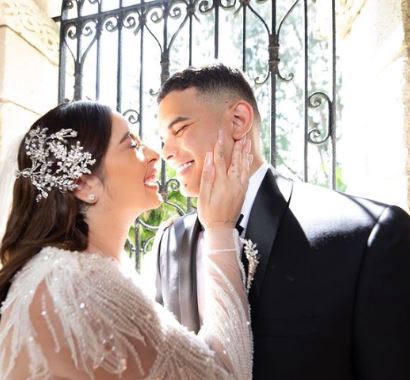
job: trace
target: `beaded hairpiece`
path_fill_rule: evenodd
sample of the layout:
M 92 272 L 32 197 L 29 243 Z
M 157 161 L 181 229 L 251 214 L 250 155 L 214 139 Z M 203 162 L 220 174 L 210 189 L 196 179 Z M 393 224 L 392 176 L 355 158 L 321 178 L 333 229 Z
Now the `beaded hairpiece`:
M 89 152 L 83 152 L 83 148 L 78 140 L 75 145 L 68 146 L 66 139 L 77 137 L 77 132 L 71 129 L 63 129 L 49 136 L 46 133 L 48 129 L 38 127 L 31 131 L 25 139 L 25 147 L 27 156 L 31 157 L 32 166 L 21 171 L 16 170 L 16 177 L 29 178 L 32 183 L 37 189 L 39 193 L 36 198 L 37 202 L 48 197 L 48 192 L 55 188 L 59 189 L 62 192 L 73 191 L 78 185 L 74 182 L 84 174 L 92 174 L 88 167 L 94 164 L 95 160 Z

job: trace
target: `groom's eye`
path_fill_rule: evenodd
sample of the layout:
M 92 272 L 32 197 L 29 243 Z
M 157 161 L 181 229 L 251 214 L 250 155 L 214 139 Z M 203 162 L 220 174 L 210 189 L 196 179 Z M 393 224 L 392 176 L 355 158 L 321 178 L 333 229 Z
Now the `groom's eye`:
M 179 136 L 182 135 L 183 131 L 189 126 L 187 125 L 185 125 L 175 131 L 175 136 Z

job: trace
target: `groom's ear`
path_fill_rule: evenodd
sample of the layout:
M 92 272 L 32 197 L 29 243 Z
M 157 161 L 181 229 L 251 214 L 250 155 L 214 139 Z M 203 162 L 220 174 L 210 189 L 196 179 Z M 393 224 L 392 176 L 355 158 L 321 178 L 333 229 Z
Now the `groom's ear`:
M 254 116 L 253 108 L 247 101 L 243 100 L 239 100 L 234 103 L 231 109 L 232 111 L 231 118 L 232 116 L 232 137 L 234 140 L 238 140 L 242 139 L 245 135 L 249 133 L 253 124 Z
M 84 202 L 89 204 L 93 204 L 97 202 L 99 197 L 101 193 L 102 185 L 101 179 L 100 179 L 95 175 L 89 175 L 83 174 L 76 182 L 77 187 L 73 192 L 75 197 L 80 200 Z

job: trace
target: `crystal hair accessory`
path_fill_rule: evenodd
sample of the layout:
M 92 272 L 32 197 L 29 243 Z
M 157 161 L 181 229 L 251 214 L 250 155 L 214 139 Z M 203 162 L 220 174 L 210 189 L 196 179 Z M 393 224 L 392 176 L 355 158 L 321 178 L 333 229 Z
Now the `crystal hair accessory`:
M 48 193 L 54 188 L 58 189 L 62 192 L 73 191 L 77 186 L 76 181 L 83 174 L 92 174 L 88 167 L 96 163 L 90 152 L 84 152 L 78 140 L 75 145 L 68 145 L 67 139 L 77 137 L 77 132 L 71 129 L 62 129 L 55 133 L 48 136 L 46 133 L 48 129 L 38 127 L 31 131 L 25 139 L 25 147 L 27 156 L 31 158 L 32 164 L 31 168 L 16 171 L 16 177 L 29 178 L 32 183 L 37 189 L 39 193 L 36 198 L 37 202 L 48 197 Z

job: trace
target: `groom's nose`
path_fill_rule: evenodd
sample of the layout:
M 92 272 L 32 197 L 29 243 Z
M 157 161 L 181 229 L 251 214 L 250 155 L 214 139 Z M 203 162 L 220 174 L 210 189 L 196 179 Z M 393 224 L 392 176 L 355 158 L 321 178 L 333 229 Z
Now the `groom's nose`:
M 167 140 L 163 140 L 163 144 L 161 153 L 162 159 L 166 160 L 167 161 L 171 160 L 175 157 L 176 153 L 176 148 L 174 144 L 173 145 L 171 140 L 170 142 L 171 139 L 165 139 Z

